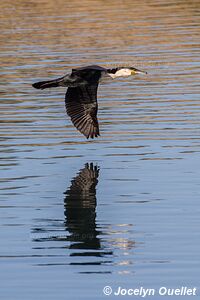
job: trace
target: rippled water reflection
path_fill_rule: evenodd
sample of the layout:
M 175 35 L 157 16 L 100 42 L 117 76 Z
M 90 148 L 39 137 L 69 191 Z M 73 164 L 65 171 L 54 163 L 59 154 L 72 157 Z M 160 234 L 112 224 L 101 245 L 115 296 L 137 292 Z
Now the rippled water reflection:
M 117 286 L 157 288 L 161 286 L 178 287 L 183 285 L 199 287 L 199 218 L 200 172 L 199 155 L 200 149 L 199 54 L 199 42 L 200 6 L 199 1 L 107 1 L 56 1 L 27 1 L 0 2 L 2 27 L 0 41 L 2 73 L 0 111 L 0 154 L 1 177 L 0 181 L 1 245 L 1 299 L 63 299 L 67 297 L 75 299 L 103 299 L 102 288 L 106 285 Z M 75 129 L 65 114 L 64 101 L 65 88 L 37 91 L 30 85 L 37 80 L 60 77 L 73 67 L 97 63 L 103 66 L 130 65 L 146 70 L 149 76 L 138 76 L 133 79 L 122 79 L 105 82 L 99 87 L 99 114 L 101 137 L 93 141 L 87 141 Z M 81 174 L 89 181 L 82 183 Z

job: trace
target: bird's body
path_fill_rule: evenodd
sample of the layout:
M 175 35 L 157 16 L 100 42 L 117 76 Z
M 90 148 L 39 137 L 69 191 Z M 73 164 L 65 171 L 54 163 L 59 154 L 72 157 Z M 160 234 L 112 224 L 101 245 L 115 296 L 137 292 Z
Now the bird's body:
M 61 86 L 68 87 L 65 98 L 65 102 L 67 114 L 69 115 L 75 127 L 83 134 L 88 138 L 92 138 L 100 136 L 97 115 L 98 110 L 97 97 L 97 91 L 99 82 L 102 77 L 107 76 L 114 78 L 123 76 L 128 76 L 139 73 L 147 73 L 133 68 L 121 68 L 107 69 L 100 66 L 93 65 L 95 66 L 90 66 L 73 69 L 71 74 L 68 74 L 60 78 L 53 80 L 38 82 L 33 84 L 33 87 L 37 89 L 44 89 L 53 87 L 57 87 Z

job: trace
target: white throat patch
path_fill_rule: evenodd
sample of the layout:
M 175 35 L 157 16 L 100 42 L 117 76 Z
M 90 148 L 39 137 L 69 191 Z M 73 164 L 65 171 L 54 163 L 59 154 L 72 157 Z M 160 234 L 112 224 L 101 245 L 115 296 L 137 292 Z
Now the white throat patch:
M 113 78 L 120 77 L 126 77 L 131 75 L 131 70 L 129 69 L 124 69 L 126 68 L 122 69 L 121 69 L 116 72 L 117 73 L 111 74 L 113 73 L 109 73 L 107 74 Z

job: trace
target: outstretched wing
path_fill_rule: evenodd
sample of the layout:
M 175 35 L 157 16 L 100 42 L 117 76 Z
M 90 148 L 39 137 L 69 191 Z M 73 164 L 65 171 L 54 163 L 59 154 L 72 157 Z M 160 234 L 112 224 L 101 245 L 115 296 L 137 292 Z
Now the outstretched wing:
M 98 83 L 91 84 L 87 84 L 76 87 L 69 87 L 66 93 L 65 100 L 66 109 L 67 113 L 70 117 L 75 127 L 87 138 L 91 137 L 92 138 L 96 137 L 100 135 L 99 131 L 99 127 L 97 117 L 98 106 L 97 101 L 97 95 Z

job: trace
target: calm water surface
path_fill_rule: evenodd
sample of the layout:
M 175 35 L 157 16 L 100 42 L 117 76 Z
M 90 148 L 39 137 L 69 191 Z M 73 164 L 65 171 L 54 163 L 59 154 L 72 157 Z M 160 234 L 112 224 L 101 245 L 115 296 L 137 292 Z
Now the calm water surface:
M 102 287 L 109 285 L 115 290 L 119 286 L 127 288 L 149 288 L 189 286 L 199 288 L 200 268 L 200 219 L 199 215 L 200 181 L 200 93 L 199 89 L 200 33 L 200 1 L 99 1 L 36 1 L 1 1 L 1 30 L 0 47 L 1 51 L 0 152 L 1 175 L 0 180 L 0 238 L 1 242 L 0 255 L 0 291 L 1 299 L 103 299 Z M 37 91 L 30 86 L 34 81 L 61 76 L 73 67 L 97 63 L 103 66 L 132 65 L 148 71 L 148 75 L 102 83 L 99 89 L 99 115 L 101 138 L 87 142 L 74 128 L 65 114 L 64 101 L 65 88 Z M 147 298 L 160 299 L 159 295 Z M 109 299 L 117 298 L 111 295 Z

